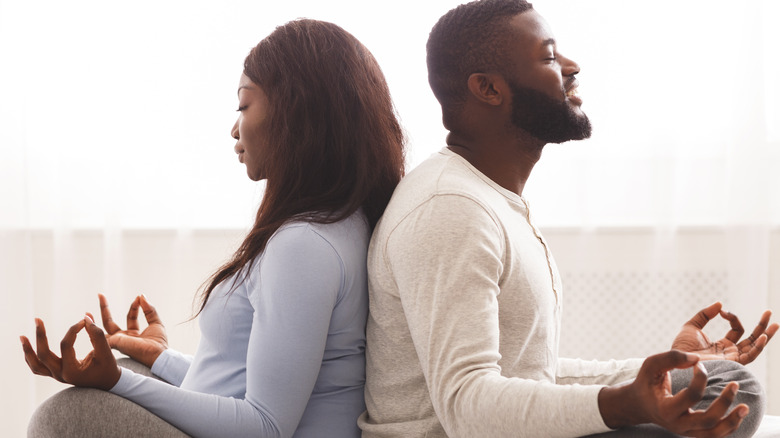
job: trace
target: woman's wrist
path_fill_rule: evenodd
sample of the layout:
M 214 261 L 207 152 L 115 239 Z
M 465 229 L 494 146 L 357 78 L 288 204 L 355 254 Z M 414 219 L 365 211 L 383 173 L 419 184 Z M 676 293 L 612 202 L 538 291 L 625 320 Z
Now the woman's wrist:
M 161 346 L 160 348 L 149 352 L 145 354 L 143 358 L 135 359 L 139 362 L 151 369 L 154 364 L 159 357 L 168 347 Z
M 101 383 L 99 388 L 106 391 L 110 391 L 117 384 L 121 377 L 121 367 L 117 366 L 116 368 L 116 372 L 112 373 L 108 377 L 105 382 Z

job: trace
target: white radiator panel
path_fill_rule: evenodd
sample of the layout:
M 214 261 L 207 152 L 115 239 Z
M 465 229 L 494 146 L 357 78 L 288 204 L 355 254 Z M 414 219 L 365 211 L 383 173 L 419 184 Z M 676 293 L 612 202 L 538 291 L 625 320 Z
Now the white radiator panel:
M 725 310 L 729 310 L 728 291 L 728 273 L 720 271 L 642 272 L 607 271 L 582 273 L 562 271 L 564 286 L 563 319 L 560 349 L 561 356 L 604 360 L 614 358 L 642 357 L 668 350 L 681 325 L 705 306 L 719 300 L 723 302 Z M 729 329 L 729 323 L 718 316 L 706 327 L 705 332 L 713 339 L 721 339 Z M 752 330 L 752 320 L 744 321 L 747 330 Z
M 780 321 L 780 230 L 740 228 L 661 229 L 549 229 L 543 230 L 555 256 L 563 281 L 563 316 L 560 349 L 560 356 L 603 360 L 646 356 L 668 350 L 683 323 L 709 304 L 718 301 L 740 317 L 747 336 L 753 329 L 765 309 L 774 309 L 773 322 Z M 780 337 L 775 337 L 758 359 L 748 366 L 764 384 L 769 398 L 768 414 L 780 415 Z M 729 329 L 729 324 L 719 317 L 706 326 L 705 332 L 713 339 L 721 339 Z

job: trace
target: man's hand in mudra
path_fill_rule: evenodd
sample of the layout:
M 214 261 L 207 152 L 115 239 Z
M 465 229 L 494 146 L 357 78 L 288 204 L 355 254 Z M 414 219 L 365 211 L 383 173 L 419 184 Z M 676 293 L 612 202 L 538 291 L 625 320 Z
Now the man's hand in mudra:
M 777 323 L 769 324 L 771 313 L 768 309 L 764 312 L 758 324 L 751 334 L 745 339 L 740 340 L 744 333 L 744 328 L 736 315 L 723 311 L 721 302 L 717 302 L 697 313 L 694 317 L 684 324 L 681 330 L 672 343 L 672 349 L 698 354 L 704 360 L 732 360 L 744 365 L 755 360 L 780 327 Z M 714 342 L 702 331 L 706 324 L 718 315 L 729 321 L 731 328 L 723 338 Z

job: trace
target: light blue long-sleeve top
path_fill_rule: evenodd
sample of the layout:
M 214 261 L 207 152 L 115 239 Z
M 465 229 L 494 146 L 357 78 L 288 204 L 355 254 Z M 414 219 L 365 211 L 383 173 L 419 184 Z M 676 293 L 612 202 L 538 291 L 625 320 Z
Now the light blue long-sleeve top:
M 252 264 L 248 278 L 229 294 L 232 277 L 215 288 L 200 316 L 201 340 L 194 358 L 167 349 L 154 364 L 151 370 L 170 384 L 122 369 L 120 380 L 110 391 L 136 402 L 188 434 L 198 437 L 254 436 L 259 437 L 358 437 L 357 417 L 365 410 L 363 394 L 365 375 L 365 327 L 367 315 L 366 252 L 371 231 L 363 214 L 359 211 L 346 219 L 332 224 L 292 222 L 281 227 L 269 240 L 264 251 Z

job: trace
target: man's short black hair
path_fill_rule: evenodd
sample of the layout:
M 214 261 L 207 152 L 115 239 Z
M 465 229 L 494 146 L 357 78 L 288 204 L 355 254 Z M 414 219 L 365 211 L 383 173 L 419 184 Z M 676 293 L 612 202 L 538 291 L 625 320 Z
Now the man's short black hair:
M 506 49 L 509 40 L 507 27 L 510 18 L 533 8 L 531 4 L 524 0 L 477 0 L 454 8 L 440 18 L 431 31 L 427 44 L 427 61 L 429 82 L 434 94 L 442 106 L 445 122 L 456 112 L 465 100 L 468 77 L 474 73 L 492 71 L 502 73 L 507 70 Z

